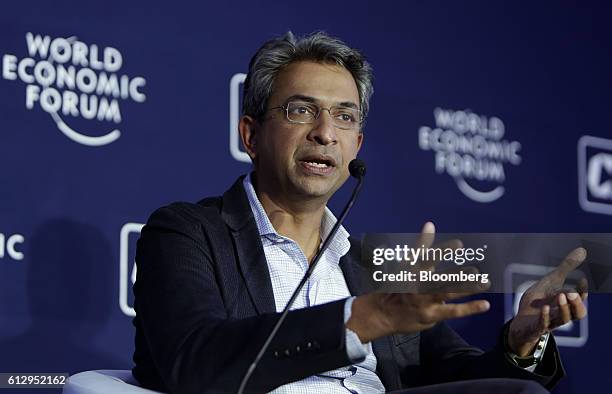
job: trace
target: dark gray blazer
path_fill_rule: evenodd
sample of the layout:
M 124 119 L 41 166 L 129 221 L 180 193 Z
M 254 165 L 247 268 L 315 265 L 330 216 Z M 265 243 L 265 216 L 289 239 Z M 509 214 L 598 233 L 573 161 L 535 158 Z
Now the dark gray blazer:
M 204 199 L 197 204 L 177 203 L 161 208 L 151 215 L 139 238 L 136 256 L 138 271 L 134 287 L 136 316 L 133 321 L 136 330 L 133 374 L 143 387 L 175 393 L 236 392 L 241 379 L 277 319 L 273 292 L 262 244 L 240 177 L 222 197 Z M 564 374 L 554 341 L 550 341 L 538 374 L 527 372 L 511 364 L 505 354 L 501 340 L 491 351 L 485 352 L 470 346 L 446 324 L 439 324 L 431 329 L 414 334 L 393 336 L 374 340 L 373 347 L 377 360 L 377 373 L 387 390 L 458 380 L 492 377 L 509 377 L 535 380 L 550 389 Z M 291 312 L 247 385 L 250 392 L 264 392 L 311 375 L 351 364 L 346 353 L 343 314 L 344 300 Z M 351 294 L 360 295 L 364 291 L 360 287 L 359 243 L 351 239 L 352 248 L 339 262 Z

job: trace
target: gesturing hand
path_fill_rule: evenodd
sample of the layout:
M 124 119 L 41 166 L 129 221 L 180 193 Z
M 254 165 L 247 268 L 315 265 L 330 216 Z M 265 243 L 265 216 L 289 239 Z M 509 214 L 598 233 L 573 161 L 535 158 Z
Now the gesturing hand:
M 578 320 L 584 318 L 587 313 L 586 308 L 583 302 L 587 297 L 587 284 L 585 279 L 580 281 L 576 290 L 568 290 L 563 288 L 568 274 L 578 267 L 586 258 L 586 250 L 578 247 L 568 254 L 560 265 L 529 288 L 523 295 L 521 299 L 518 312 L 510 324 L 508 335 L 508 345 L 513 352 L 520 356 L 525 356 L 531 353 L 540 336 L 572 320 Z
M 358 297 L 353 304 L 353 312 L 347 324 L 348 328 L 357 333 L 361 341 L 365 343 L 377 338 L 397 333 L 409 333 L 421 331 L 432 327 L 437 323 L 444 320 L 463 317 L 487 311 L 490 304 L 484 300 L 480 300 L 463 303 L 451 304 L 446 304 L 445 301 L 465 296 L 465 293 L 425 294 L 402 294 L 398 293 L 390 294 L 382 294 L 376 293 Z
M 447 291 L 440 287 L 436 292 L 429 291 L 425 293 L 373 293 L 357 297 L 353 303 L 351 316 L 346 326 L 358 335 L 361 341 L 365 343 L 377 338 L 397 333 L 411 333 L 421 331 L 432 327 L 437 323 L 444 320 L 469 316 L 487 311 L 490 307 L 488 302 L 484 300 L 479 300 L 462 303 L 445 303 L 448 301 L 484 291 L 487 287 L 476 285 L 469 288 L 461 288 L 458 293 L 456 285 L 453 290 Z M 435 231 L 434 225 L 428 221 L 423 228 L 418 244 L 428 248 L 433 242 Z M 434 269 L 431 264 L 427 269 Z

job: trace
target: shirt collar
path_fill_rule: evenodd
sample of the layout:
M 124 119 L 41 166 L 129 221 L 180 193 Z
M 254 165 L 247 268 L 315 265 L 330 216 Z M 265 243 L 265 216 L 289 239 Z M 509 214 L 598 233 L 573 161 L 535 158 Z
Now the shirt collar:
M 248 174 L 243 181 L 243 185 L 246 192 L 250 207 L 253 213 L 260 237 L 283 238 L 277 232 L 270 221 L 257 196 L 251 178 L 251 174 Z M 350 248 L 349 234 L 342 224 L 338 229 L 334 237 L 330 243 L 328 250 L 332 251 L 340 257 L 346 254 Z M 333 227 L 338 220 L 326 206 L 321 224 L 321 236 L 323 240 L 327 238 Z

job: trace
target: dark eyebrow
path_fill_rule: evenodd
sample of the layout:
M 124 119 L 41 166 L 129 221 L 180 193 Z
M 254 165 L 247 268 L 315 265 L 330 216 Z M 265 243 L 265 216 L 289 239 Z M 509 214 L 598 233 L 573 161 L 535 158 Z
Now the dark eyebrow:
M 316 98 L 309 96 L 301 95 L 297 94 L 299 95 L 293 95 L 289 97 L 285 100 L 285 103 L 287 103 L 294 100 L 298 100 L 316 104 L 318 104 L 318 100 Z M 341 107 L 357 109 L 358 111 L 359 107 L 354 103 L 349 101 L 345 101 L 337 104 L 338 105 L 334 105 L 334 107 Z
M 342 102 L 337 105 L 340 107 L 352 108 L 357 110 L 359 109 L 357 104 L 354 103 L 349 101 L 345 101 L 347 102 Z

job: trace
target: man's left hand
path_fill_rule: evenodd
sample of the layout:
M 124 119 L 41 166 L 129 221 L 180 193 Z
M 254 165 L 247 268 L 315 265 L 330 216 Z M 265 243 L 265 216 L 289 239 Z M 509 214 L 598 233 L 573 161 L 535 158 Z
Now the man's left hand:
M 508 345 L 511 351 L 521 357 L 525 357 L 532 353 L 541 335 L 550 331 L 573 320 L 580 320 L 586 316 L 587 311 L 583 302 L 588 297 L 586 280 L 581 280 L 576 289 L 569 290 L 563 288 L 567 275 L 578 267 L 586 258 L 586 250 L 578 247 L 568 254 L 560 265 L 529 288 L 523 295 L 521 299 L 518 312 L 510 324 L 508 332 Z

